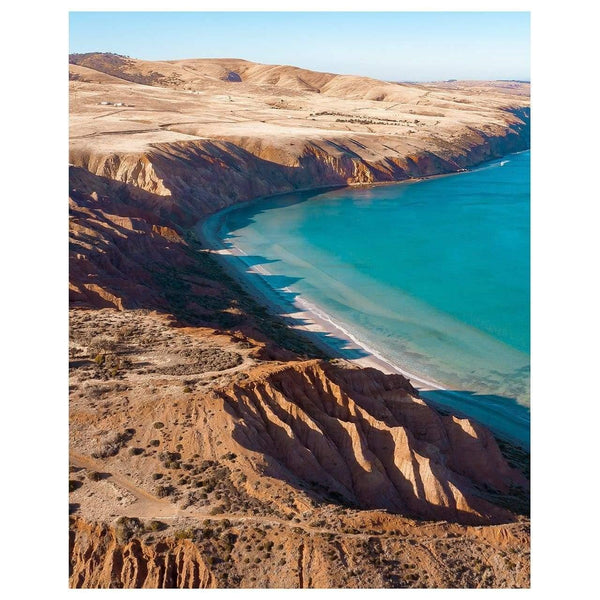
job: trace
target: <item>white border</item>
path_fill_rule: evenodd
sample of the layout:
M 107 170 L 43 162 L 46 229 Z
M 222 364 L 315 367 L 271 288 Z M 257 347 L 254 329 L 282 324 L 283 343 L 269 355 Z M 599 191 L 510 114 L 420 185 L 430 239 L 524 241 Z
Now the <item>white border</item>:
M 596 515 L 598 396 L 592 378 L 597 371 L 597 289 L 598 230 L 595 207 L 598 193 L 590 176 L 596 172 L 597 110 L 597 23 L 589 3 L 574 1 L 558 6 L 552 3 L 459 1 L 391 2 L 329 2 L 306 0 L 285 5 L 291 10 L 532 10 L 533 153 L 532 315 L 533 497 L 533 555 L 532 590 L 523 592 L 482 590 L 482 594 L 569 594 L 577 598 L 591 598 L 595 589 L 598 526 Z M 4 336 L 4 486 L 4 586 L 11 598 L 31 593 L 94 593 L 67 590 L 66 492 L 63 487 L 67 465 L 67 216 L 67 97 L 68 10 L 281 10 L 276 2 L 219 2 L 217 6 L 196 2 L 126 1 L 118 2 L 22 3 L 5 7 L 3 17 L 3 142 L 2 253 L 5 273 L 2 298 L 8 336 Z M 208 594 L 230 595 L 287 594 L 304 592 L 219 590 Z M 356 595 L 360 590 L 326 590 L 324 594 Z M 439 594 L 443 591 L 414 590 L 410 594 Z M 399 593 L 376 589 L 369 594 Z

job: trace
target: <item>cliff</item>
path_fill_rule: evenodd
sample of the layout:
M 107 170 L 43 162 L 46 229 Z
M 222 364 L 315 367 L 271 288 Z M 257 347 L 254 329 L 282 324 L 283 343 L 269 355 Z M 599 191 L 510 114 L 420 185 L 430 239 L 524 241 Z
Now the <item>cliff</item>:
M 275 525 L 199 527 L 190 539 L 163 538 L 159 541 L 119 540 L 114 528 L 102 525 L 91 525 L 73 518 L 70 539 L 71 562 L 70 573 L 71 586 L 77 588 L 216 588 L 220 587 L 263 588 L 398 588 L 431 587 L 439 588 L 528 587 L 527 568 L 521 550 L 528 537 L 528 527 L 522 524 L 506 527 L 479 528 L 442 524 L 424 526 L 381 521 L 362 525 L 362 532 L 353 533 L 302 527 L 283 529 Z M 254 552 L 247 552 L 248 541 L 255 548 Z
M 226 391 L 217 392 L 234 419 L 233 439 L 243 446 L 268 457 L 263 471 L 268 475 L 297 482 L 310 482 L 311 487 L 352 506 L 386 509 L 396 513 L 430 519 L 480 523 L 511 520 L 510 514 L 478 498 L 477 487 L 507 492 L 512 485 L 527 487 L 527 482 L 521 474 L 508 466 L 490 432 L 470 420 L 440 415 L 419 398 L 416 391 L 405 378 L 399 375 L 386 376 L 374 369 L 344 369 L 325 362 L 308 362 L 250 372 L 247 380 Z
M 414 85 L 379 82 L 372 79 L 311 72 L 291 67 L 275 67 L 240 61 L 183 61 L 150 63 L 111 55 L 94 54 L 71 57 L 71 116 L 70 163 L 99 176 L 131 185 L 160 197 L 160 215 L 187 226 L 202 216 L 231 204 L 266 195 L 314 187 L 396 181 L 458 171 L 498 156 L 529 148 L 529 111 L 528 84 L 490 82 Z M 229 81 L 228 73 L 239 74 L 241 81 Z

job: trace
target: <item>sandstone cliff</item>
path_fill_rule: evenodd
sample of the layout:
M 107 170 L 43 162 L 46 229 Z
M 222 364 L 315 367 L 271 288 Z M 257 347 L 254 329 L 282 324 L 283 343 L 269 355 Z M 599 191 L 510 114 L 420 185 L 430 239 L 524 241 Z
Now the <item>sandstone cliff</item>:
M 187 226 L 204 215 L 239 201 L 302 188 L 395 181 L 457 171 L 501 155 L 529 147 L 529 112 L 528 85 L 507 83 L 401 85 L 364 78 L 343 76 L 237 61 L 179 61 L 150 63 L 112 55 L 92 54 L 71 56 L 71 124 L 70 163 L 92 173 L 135 186 L 161 198 L 160 213 Z M 234 72 L 241 77 L 241 82 L 228 81 L 227 74 Z
M 516 513 L 519 497 L 527 494 L 527 480 L 504 458 L 487 430 L 468 420 L 441 415 L 426 405 L 405 378 L 320 360 L 282 362 L 266 357 L 260 342 L 207 327 L 180 327 L 168 316 L 143 310 L 75 309 L 71 312 L 70 429 L 71 586 L 82 587 L 431 587 L 528 585 L 528 522 Z
M 249 379 L 227 391 L 218 393 L 234 416 L 233 438 L 242 445 L 266 456 L 265 473 L 283 479 L 293 476 L 292 481 L 310 482 L 313 487 L 350 505 L 368 508 L 384 508 L 399 513 L 423 518 L 479 522 L 511 519 L 510 514 L 477 497 L 476 485 L 507 492 L 511 485 L 528 486 L 523 476 L 508 466 L 490 432 L 470 420 L 451 416 L 443 417 L 418 398 L 418 394 L 406 379 L 399 375 L 386 376 L 373 369 L 343 369 L 326 362 L 308 362 L 249 373 Z
M 527 543 L 528 527 L 522 524 L 506 527 L 473 528 L 445 524 L 425 525 L 379 521 L 377 525 L 356 533 L 296 526 L 287 528 L 268 524 L 249 525 L 241 523 L 227 527 L 199 528 L 196 539 L 163 538 L 159 541 L 133 540 L 119 542 L 114 528 L 101 525 L 90 525 L 79 519 L 73 519 L 70 537 L 71 562 L 70 573 L 71 586 L 78 588 L 203 588 L 231 587 L 254 588 L 400 588 L 429 587 L 436 588 L 527 587 L 529 583 L 523 546 Z M 245 549 L 249 544 L 255 549 L 251 553 Z

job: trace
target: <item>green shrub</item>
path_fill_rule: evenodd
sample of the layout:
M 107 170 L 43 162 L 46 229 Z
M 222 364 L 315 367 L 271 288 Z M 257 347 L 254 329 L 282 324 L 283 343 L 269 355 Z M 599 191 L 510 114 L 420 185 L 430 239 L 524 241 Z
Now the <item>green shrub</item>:
M 190 528 L 190 529 L 177 530 L 174 534 L 175 539 L 181 540 L 182 539 L 190 539 L 194 537 L 194 530 Z
M 155 422 L 153 425 L 154 428 L 157 429 L 162 429 L 164 427 L 164 423 L 160 422 Z
M 69 492 L 72 492 L 76 490 L 82 486 L 82 482 L 75 480 L 69 480 Z
M 121 544 L 128 542 L 134 535 L 144 533 L 144 528 L 140 520 L 135 517 L 120 517 L 115 524 L 115 534 L 118 542 Z
M 149 531 L 159 531 L 163 530 L 167 528 L 166 524 L 157 520 L 151 520 L 146 526 L 146 530 Z

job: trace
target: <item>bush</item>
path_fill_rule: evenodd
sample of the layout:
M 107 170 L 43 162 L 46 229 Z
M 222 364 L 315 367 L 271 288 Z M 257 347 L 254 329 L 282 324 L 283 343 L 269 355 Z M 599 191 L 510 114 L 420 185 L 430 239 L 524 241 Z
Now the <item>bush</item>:
M 135 517 L 120 517 L 115 524 L 115 534 L 118 542 L 122 544 L 128 542 L 133 536 L 144 532 L 144 528 L 140 520 Z
M 142 454 L 145 451 L 141 448 L 137 447 L 133 447 L 129 449 L 129 454 L 133 456 Z
M 102 478 L 102 474 L 96 471 L 92 471 L 87 474 L 87 476 L 88 478 L 93 481 L 100 481 Z
M 150 441 L 148 445 L 150 446 L 154 446 L 155 447 L 160 445 L 160 441 L 156 439 L 154 439 Z
M 131 439 L 132 435 L 126 432 L 121 433 L 117 432 L 113 432 L 103 438 L 99 444 L 96 450 L 92 453 L 92 457 L 97 458 L 105 458 L 116 455 L 125 444 Z
M 82 486 L 82 482 L 75 480 L 69 480 L 69 492 L 72 492 L 76 490 Z
M 181 459 L 181 454 L 177 452 L 172 452 L 164 451 L 166 452 L 161 452 L 159 455 L 159 459 L 162 461 L 168 462 L 173 461 L 180 461 Z
M 162 478 L 163 476 L 163 474 L 161 473 L 155 473 L 152 475 L 152 479 L 154 480 L 158 480 Z
M 190 539 L 194 537 L 194 530 L 190 528 L 190 529 L 179 530 L 174 533 L 174 537 L 179 540 L 184 539 Z
M 164 427 L 164 423 L 160 422 L 155 422 L 153 425 L 154 428 L 157 429 L 162 429 Z
M 173 486 L 169 485 L 164 485 L 166 486 L 158 486 L 156 489 L 156 495 L 160 498 L 166 497 L 172 495 L 175 490 L 174 490 Z
M 146 526 L 146 530 L 149 531 L 161 531 L 167 528 L 166 524 L 157 520 L 151 520 Z

